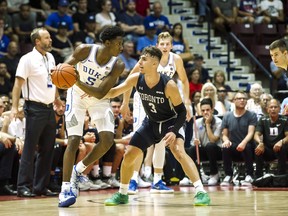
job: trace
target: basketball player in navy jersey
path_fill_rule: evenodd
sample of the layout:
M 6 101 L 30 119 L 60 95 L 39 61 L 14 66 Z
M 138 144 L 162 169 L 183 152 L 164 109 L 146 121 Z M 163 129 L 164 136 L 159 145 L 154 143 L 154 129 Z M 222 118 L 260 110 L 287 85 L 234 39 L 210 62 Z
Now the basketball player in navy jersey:
M 181 85 L 181 95 L 187 111 L 186 119 L 188 122 L 191 118 L 191 102 L 189 98 L 189 85 L 187 77 L 182 58 L 178 55 L 171 52 L 173 39 L 169 32 L 161 32 L 158 36 L 156 47 L 160 49 L 162 53 L 162 57 L 159 65 L 157 69 L 157 72 L 165 74 L 171 78 L 176 74 L 178 75 L 179 85 Z M 162 182 L 163 168 L 165 160 L 165 147 L 164 143 L 160 143 L 155 146 L 155 150 L 152 145 L 147 151 L 147 153 L 152 159 L 153 149 L 154 151 L 153 159 L 154 175 L 153 183 L 151 190 L 152 193 L 172 193 L 175 191 L 173 189 L 168 187 Z M 137 190 L 138 184 L 137 182 L 138 178 L 138 172 L 141 166 L 142 162 L 142 158 L 139 158 L 135 164 L 135 170 L 132 178 L 130 183 L 129 192 L 131 194 L 135 194 Z M 134 105 L 138 105 L 135 103 L 140 100 L 140 103 L 137 107 L 133 112 L 133 116 L 137 118 L 136 120 L 141 124 L 141 123 L 145 116 L 145 113 L 141 105 L 141 101 L 137 92 L 134 96 Z M 129 100 L 127 98 L 127 94 L 124 94 L 123 105 L 121 111 L 122 115 L 126 116 L 125 115 L 127 108 L 123 108 Z M 130 74 L 135 72 L 139 72 L 139 62 L 132 70 Z
M 140 96 L 146 115 L 141 127 L 136 131 L 127 147 L 124 158 L 122 162 L 120 176 L 120 187 L 119 192 L 115 193 L 111 198 L 105 200 L 105 205 L 110 206 L 128 203 L 128 188 L 130 179 L 132 176 L 136 159 L 150 146 L 155 143 L 159 143 L 161 140 L 170 148 L 172 153 L 182 166 L 183 169 L 192 181 L 196 190 L 196 194 L 194 198 L 194 205 L 210 205 L 210 199 L 207 193 L 204 189 L 196 167 L 192 159 L 186 153 L 184 149 L 184 131 L 182 127 L 185 122 L 186 116 L 186 110 L 181 98 L 178 88 L 175 82 L 166 75 L 158 73 L 157 70 L 162 54 L 158 48 L 150 46 L 145 48 L 139 60 L 139 65 L 140 73 L 131 74 L 122 84 L 110 90 L 106 97 L 115 97 L 127 91 L 133 87 L 135 87 Z
M 113 144 L 114 138 L 114 122 L 113 113 L 110 106 L 110 101 L 107 99 L 102 99 L 115 84 L 118 78 L 123 71 L 125 67 L 124 63 L 116 57 L 123 51 L 123 39 L 124 33 L 122 29 L 116 26 L 105 28 L 100 35 L 101 45 L 92 44 L 83 44 L 77 47 L 72 56 L 65 62 L 71 65 L 75 65 L 79 74 L 79 78 L 74 86 L 67 91 L 67 103 L 65 115 L 66 117 L 66 126 L 68 134 L 68 144 L 64 155 L 63 166 L 63 180 L 60 194 L 59 195 L 59 207 L 67 207 L 74 204 L 79 190 L 78 185 L 82 173 L 86 167 L 104 155 L 110 148 Z M 77 150 L 81 139 L 86 110 L 88 110 L 91 117 L 91 122 L 96 125 L 99 133 L 99 142 L 85 158 L 73 167 Z

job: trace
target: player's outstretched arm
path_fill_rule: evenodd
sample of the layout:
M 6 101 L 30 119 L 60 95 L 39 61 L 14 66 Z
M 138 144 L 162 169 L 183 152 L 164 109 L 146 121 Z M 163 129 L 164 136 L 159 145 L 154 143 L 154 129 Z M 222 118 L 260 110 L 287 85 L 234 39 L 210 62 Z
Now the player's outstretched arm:
M 119 95 L 125 93 L 123 92 L 129 91 L 132 87 L 136 86 L 137 80 L 138 82 L 139 73 L 135 73 L 133 74 L 128 76 L 126 80 L 124 82 L 117 86 L 111 89 L 105 97 L 106 98 L 113 98 L 119 96 Z
M 120 109 L 121 115 L 122 113 L 123 118 L 125 118 L 125 116 L 129 114 L 130 111 L 129 108 L 130 97 L 132 92 L 132 88 L 130 89 L 124 93 L 123 94 L 123 99 Z M 139 60 L 134 67 L 130 72 L 129 76 L 128 77 L 136 72 L 139 72 Z

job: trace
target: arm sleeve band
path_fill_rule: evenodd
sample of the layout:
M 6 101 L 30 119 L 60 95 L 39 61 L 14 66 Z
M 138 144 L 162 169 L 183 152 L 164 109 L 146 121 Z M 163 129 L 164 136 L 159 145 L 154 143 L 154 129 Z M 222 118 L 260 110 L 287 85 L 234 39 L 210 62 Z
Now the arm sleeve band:
M 174 128 L 172 130 L 173 133 L 177 134 L 180 129 L 184 124 L 186 119 L 186 109 L 183 103 L 182 103 L 179 105 L 174 107 L 175 110 L 177 114 L 177 118 L 175 124 L 174 123 Z

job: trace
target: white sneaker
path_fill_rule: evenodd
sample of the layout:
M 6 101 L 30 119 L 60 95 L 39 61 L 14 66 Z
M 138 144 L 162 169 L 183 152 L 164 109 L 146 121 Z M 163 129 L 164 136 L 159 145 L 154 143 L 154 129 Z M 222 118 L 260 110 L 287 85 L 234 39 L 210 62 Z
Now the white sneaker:
M 119 188 L 120 186 L 120 184 L 118 180 L 114 177 L 110 177 L 107 182 L 112 188 Z
M 221 182 L 220 186 L 230 186 L 232 179 L 232 177 L 230 176 L 226 176 L 222 182 Z
M 193 184 L 189 178 L 185 177 L 180 181 L 179 180 L 179 185 L 182 186 L 192 186 Z
M 94 182 L 89 179 L 89 182 L 90 190 L 97 190 L 101 189 L 101 186 L 93 183 Z
M 151 186 L 151 183 L 149 182 L 145 182 L 139 175 L 138 178 L 138 187 L 141 188 L 146 188 Z
M 93 183 L 100 186 L 102 190 L 103 189 L 109 188 L 112 187 L 108 184 L 104 182 L 100 179 L 97 179 L 93 181 Z
M 90 190 L 90 185 L 89 180 L 87 176 L 82 175 L 80 179 L 79 177 L 79 181 L 78 186 L 80 191 L 86 191 Z
M 210 177 L 208 181 L 208 185 L 211 186 L 217 185 L 218 183 L 219 177 L 218 173 L 214 175 L 210 175 Z
M 252 178 L 250 175 L 247 175 L 244 180 L 243 180 L 240 182 L 242 186 L 249 186 L 247 187 L 252 186 L 253 179 Z

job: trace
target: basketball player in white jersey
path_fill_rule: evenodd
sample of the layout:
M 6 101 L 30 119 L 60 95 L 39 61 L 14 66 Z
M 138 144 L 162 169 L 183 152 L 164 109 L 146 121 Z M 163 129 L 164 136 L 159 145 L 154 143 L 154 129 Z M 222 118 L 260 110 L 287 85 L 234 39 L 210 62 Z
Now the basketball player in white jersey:
M 172 48 L 172 43 L 173 39 L 171 35 L 167 32 L 161 32 L 158 36 L 156 47 L 160 49 L 162 53 L 162 57 L 159 65 L 157 71 L 161 73 L 165 74 L 172 78 L 176 72 L 178 77 L 182 84 L 182 95 L 183 101 L 186 107 L 187 113 L 186 119 L 188 122 L 191 118 L 191 102 L 189 98 L 189 85 L 188 80 L 184 66 L 183 61 L 180 56 L 171 52 Z M 163 174 L 163 168 L 165 160 L 165 142 L 161 142 L 155 146 L 153 158 L 154 176 L 151 192 L 158 193 L 173 193 L 174 190 L 165 186 L 161 179 Z M 142 163 L 142 158 L 138 158 L 135 164 L 135 170 L 131 181 L 129 187 L 129 193 L 134 194 L 137 189 L 137 179 L 140 167 Z M 134 118 L 141 124 L 143 119 L 146 115 L 142 106 L 140 104 L 137 109 L 134 108 L 133 112 L 133 116 L 138 118 Z M 121 113 L 125 115 L 130 94 L 131 92 L 124 94 Z M 139 64 L 138 62 L 132 70 L 131 74 L 139 71 Z M 134 103 L 137 101 L 141 102 L 139 94 L 135 93 L 134 96 Z M 147 153 L 151 152 L 149 148 Z M 153 145 L 152 147 L 152 151 L 153 153 Z
M 86 44 L 80 45 L 66 62 L 71 65 L 75 65 L 79 75 L 76 85 L 69 89 L 67 93 L 66 120 L 66 126 L 68 134 L 68 144 L 64 155 L 63 168 L 63 180 L 60 194 L 59 195 L 59 207 L 67 207 L 75 203 L 78 192 L 78 184 L 81 177 L 81 173 L 86 169 L 86 167 L 101 157 L 109 150 L 113 143 L 114 137 L 114 120 L 113 113 L 110 107 L 110 103 L 109 99 L 102 99 L 106 94 L 115 84 L 118 78 L 125 68 L 124 63 L 116 57 L 123 51 L 123 39 L 124 33 L 121 28 L 114 26 L 105 28 L 100 35 L 101 45 L 91 44 Z M 85 158 L 73 167 L 77 150 L 83 133 L 83 127 L 86 111 L 87 109 L 91 117 L 91 122 L 95 124 L 99 133 L 99 142 Z

